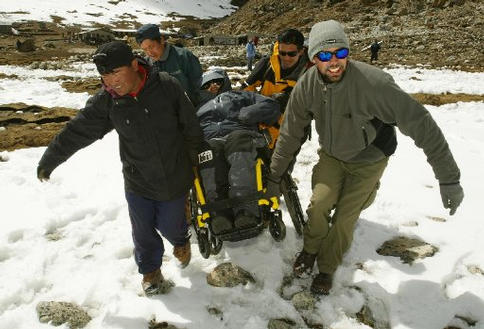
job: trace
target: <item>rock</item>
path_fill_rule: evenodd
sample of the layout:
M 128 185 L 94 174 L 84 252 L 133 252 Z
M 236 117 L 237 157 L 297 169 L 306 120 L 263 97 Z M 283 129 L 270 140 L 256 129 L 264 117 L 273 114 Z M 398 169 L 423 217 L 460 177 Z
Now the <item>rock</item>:
M 467 267 L 468 271 L 472 274 L 476 274 L 483 275 L 484 277 L 484 272 L 479 266 L 475 265 L 468 265 Z M 1 157 L 1 153 L 0 155 Z
M 1 152 L 0 155 L 0 162 L 5 162 L 9 161 L 9 157 L 7 153 L 8 152 Z M 0 131 L 2 131 L 2 128 L 3 128 L 4 131 L 6 129 L 4 128 L 5 127 L 0 127 Z
M 148 325 L 148 329 L 179 329 L 179 328 L 173 325 L 166 322 L 156 322 L 156 320 L 155 319 L 151 319 Z
M 310 310 L 314 309 L 316 301 L 315 297 L 308 291 L 306 290 L 296 293 L 292 298 L 292 303 L 295 308 L 299 311 L 304 310 Z
M 356 314 L 357 319 L 362 323 L 365 324 L 370 327 L 376 329 L 390 329 L 390 326 L 388 322 L 385 322 L 376 320 L 371 310 L 367 305 L 363 305 L 362 309 Z
M 46 233 L 44 236 L 48 241 L 53 241 L 53 242 L 61 240 L 63 237 L 62 233 L 57 230 L 54 230 L 56 231 Z
M 52 325 L 57 326 L 67 323 L 71 329 L 82 328 L 91 320 L 91 317 L 82 309 L 77 305 L 72 303 L 64 302 L 60 302 L 50 301 L 48 302 L 41 302 L 37 305 L 36 309 L 40 322 L 45 323 L 50 322 Z
M 211 273 L 207 274 L 207 283 L 213 286 L 220 287 L 232 287 L 236 286 L 240 284 L 244 285 L 250 282 L 254 283 L 256 281 L 251 274 L 245 270 L 238 266 L 231 263 L 222 263 L 215 268 Z
M 220 319 L 221 320 L 223 320 L 223 312 L 219 309 L 217 307 L 209 306 L 207 308 L 208 313 Z
M 437 222 L 446 222 L 447 220 L 441 217 L 433 216 L 425 216 L 429 219 Z
M 34 105 L 28 105 L 20 103 L 2 105 L 0 109 L 0 126 L 8 128 L 2 134 L 0 141 L 0 150 L 12 150 L 27 147 L 43 146 L 47 145 L 52 139 L 67 122 L 79 112 L 74 109 L 56 107 L 52 109 Z M 38 130 L 32 129 L 40 125 L 42 126 L 42 130 Z
M 273 319 L 269 320 L 267 329 L 294 329 L 296 324 L 295 322 L 290 319 L 281 318 L 279 319 Z
M 388 256 L 394 256 L 399 257 L 405 263 L 411 264 L 417 259 L 433 256 L 438 250 L 438 248 L 418 239 L 403 237 L 397 237 L 393 239 L 385 242 L 384 242 L 382 246 L 377 249 L 377 253 L 381 255 Z
M 33 39 L 27 39 L 23 42 L 19 40 L 16 41 L 16 49 L 20 52 L 31 52 L 35 50 L 35 44 Z

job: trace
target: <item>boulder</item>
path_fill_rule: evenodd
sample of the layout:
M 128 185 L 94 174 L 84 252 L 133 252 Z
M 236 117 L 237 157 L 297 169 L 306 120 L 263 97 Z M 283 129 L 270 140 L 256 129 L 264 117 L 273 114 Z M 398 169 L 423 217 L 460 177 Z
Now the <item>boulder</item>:
M 293 295 L 292 299 L 292 303 L 295 308 L 299 311 L 307 310 L 311 310 L 315 308 L 316 299 L 309 291 L 305 290 L 304 290 Z
M 267 329 L 295 329 L 296 327 L 296 323 L 290 319 L 285 319 L 279 318 L 281 319 L 273 319 L 269 320 Z
M 220 287 L 232 287 L 236 286 L 240 284 L 245 285 L 250 282 L 254 283 L 256 281 L 251 274 L 247 271 L 238 266 L 231 263 L 222 263 L 215 268 L 211 273 L 207 274 L 207 283 L 213 286 Z
M 417 259 L 433 256 L 438 250 L 438 248 L 418 239 L 405 237 L 397 237 L 393 239 L 385 242 L 384 242 L 382 246 L 377 249 L 377 253 L 381 255 L 390 256 L 394 256 L 399 257 L 405 263 L 411 264 Z
M 27 39 L 23 42 L 19 40 L 16 41 L 16 49 L 21 52 L 31 52 L 35 50 L 35 46 L 34 39 Z
M 82 328 L 92 319 L 82 308 L 75 304 L 66 302 L 46 301 L 47 302 L 41 302 L 37 305 L 36 310 L 38 314 L 39 321 L 43 323 L 50 323 L 55 326 L 59 326 L 68 323 L 69 328 L 73 329 Z

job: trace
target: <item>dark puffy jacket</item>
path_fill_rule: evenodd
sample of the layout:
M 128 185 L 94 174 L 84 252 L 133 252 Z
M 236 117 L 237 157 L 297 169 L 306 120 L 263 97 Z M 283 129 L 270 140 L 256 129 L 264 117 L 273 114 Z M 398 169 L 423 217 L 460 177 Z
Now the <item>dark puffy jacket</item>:
M 270 125 L 276 123 L 280 115 L 279 103 L 270 98 L 252 92 L 242 91 L 229 91 L 218 95 L 213 99 L 204 104 L 197 112 L 204 135 L 206 139 L 224 136 L 235 130 L 247 130 L 258 131 L 258 123 L 264 123 Z
M 192 168 L 203 139 L 199 123 L 193 106 L 176 80 L 164 73 L 160 76 L 150 70 L 145 85 L 136 97 L 111 95 L 108 91 L 102 90 L 88 100 L 85 106 L 50 143 L 38 165 L 49 172 L 68 159 L 75 152 L 101 138 L 112 129 L 116 130 L 119 136 L 119 148 L 126 190 L 130 191 L 151 199 L 162 201 L 174 199 L 186 193 L 193 182 Z

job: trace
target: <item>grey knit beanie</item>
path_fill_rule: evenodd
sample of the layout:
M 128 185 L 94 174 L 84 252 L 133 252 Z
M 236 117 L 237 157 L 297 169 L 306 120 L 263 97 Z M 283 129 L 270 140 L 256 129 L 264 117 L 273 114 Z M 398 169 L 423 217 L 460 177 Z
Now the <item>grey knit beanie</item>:
M 338 22 L 334 20 L 329 20 L 316 23 L 312 28 L 309 35 L 309 39 L 308 56 L 312 60 L 317 53 L 323 50 L 326 50 L 330 48 L 340 48 L 344 47 L 349 49 L 349 41 L 345 33 L 342 25 Z

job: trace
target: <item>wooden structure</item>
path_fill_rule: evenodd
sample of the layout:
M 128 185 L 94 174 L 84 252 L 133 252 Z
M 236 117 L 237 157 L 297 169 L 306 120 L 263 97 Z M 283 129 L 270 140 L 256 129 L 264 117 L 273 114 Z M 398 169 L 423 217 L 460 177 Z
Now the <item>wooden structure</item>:
M 116 38 L 115 34 L 109 29 L 105 28 L 92 28 L 88 29 L 85 29 L 78 34 L 79 39 L 84 42 L 90 44 L 100 44 L 115 40 Z

